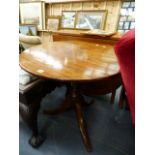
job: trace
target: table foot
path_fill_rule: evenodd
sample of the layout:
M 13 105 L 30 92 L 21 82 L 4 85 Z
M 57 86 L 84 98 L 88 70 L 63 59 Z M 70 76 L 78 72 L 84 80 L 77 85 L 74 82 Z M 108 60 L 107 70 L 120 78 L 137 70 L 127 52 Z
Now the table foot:
M 44 142 L 45 139 L 46 138 L 40 135 L 36 135 L 35 137 L 33 134 L 29 140 L 29 143 L 32 147 L 37 148 Z

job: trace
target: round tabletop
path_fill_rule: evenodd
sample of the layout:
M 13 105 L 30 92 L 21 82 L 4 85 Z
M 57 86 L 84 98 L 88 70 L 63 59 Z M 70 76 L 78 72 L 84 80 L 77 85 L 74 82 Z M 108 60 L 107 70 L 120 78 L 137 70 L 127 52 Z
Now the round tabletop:
M 105 43 L 106 44 L 99 44 L 91 42 L 77 41 L 57 41 L 59 42 L 55 42 L 44 44 L 38 45 L 25 50 L 25 51 L 21 53 L 19 58 L 20 64 L 21 67 L 28 72 L 34 75 L 39 76 L 44 78 L 60 80 L 67 81 L 85 81 L 106 78 L 119 73 L 119 69 L 116 57 L 114 51 L 113 45 Z

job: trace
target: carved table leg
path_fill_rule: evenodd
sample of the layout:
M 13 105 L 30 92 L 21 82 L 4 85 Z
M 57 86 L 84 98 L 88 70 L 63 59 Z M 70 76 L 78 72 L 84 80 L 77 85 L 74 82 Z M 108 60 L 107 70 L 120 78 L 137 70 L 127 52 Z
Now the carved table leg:
M 26 105 L 22 103 L 20 103 L 20 113 L 22 117 L 28 126 L 32 131 L 32 135 L 30 139 L 29 138 L 29 142 L 31 146 L 36 148 L 40 146 L 43 143 L 44 139 L 41 135 L 38 134 L 38 127 L 37 118 L 39 109 L 39 105 L 38 105 L 34 103 L 35 104 Z

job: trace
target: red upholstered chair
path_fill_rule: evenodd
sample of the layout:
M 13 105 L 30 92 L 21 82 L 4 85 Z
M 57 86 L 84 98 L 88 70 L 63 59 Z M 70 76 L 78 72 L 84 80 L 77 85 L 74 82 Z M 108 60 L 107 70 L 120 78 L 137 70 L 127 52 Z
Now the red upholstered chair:
M 124 86 L 125 90 L 125 94 L 126 94 L 130 110 L 132 118 L 132 121 L 135 126 L 135 29 L 132 29 L 123 35 L 121 39 L 117 42 L 114 48 L 115 48 L 115 52 L 118 59 L 118 62 L 120 66 L 120 70 Z

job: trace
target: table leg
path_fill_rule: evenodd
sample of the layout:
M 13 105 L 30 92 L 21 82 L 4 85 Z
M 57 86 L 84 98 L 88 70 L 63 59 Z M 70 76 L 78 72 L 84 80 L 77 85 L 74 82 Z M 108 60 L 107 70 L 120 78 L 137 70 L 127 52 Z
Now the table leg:
M 88 105 L 81 94 L 80 93 L 79 89 L 78 91 L 78 86 L 75 82 L 71 83 L 71 85 L 67 86 L 67 90 L 66 97 L 64 101 L 60 106 L 59 108 L 55 109 L 50 109 L 44 110 L 44 114 L 58 114 L 63 112 L 70 108 L 74 108 L 76 115 L 77 122 L 79 127 L 82 138 L 85 146 L 88 152 L 90 152 L 92 149 L 91 143 L 88 135 L 84 119 L 82 111 L 82 107 L 86 105 Z
M 82 138 L 85 146 L 88 152 L 89 152 L 93 149 L 92 148 L 88 134 L 86 128 L 85 123 L 82 112 L 81 106 L 78 102 L 76 103 L 75 104 L 75 108 L 76 116 L 78 124 Z
M 84 144 L 88 152 L 90 152 L 92 149 L 91 143 L 88 135 L 85 123 L 84 118 L 82 111 L 82 104 L 87 104 L 82 96 L 82 94 L 81 96 L 77 87 L 76 83 L 72 83 L 71 86 L 72 91 L 71 92 L 72 104 L 74 105 L 74 109 L 76 114 L 77 121 L 80 131 Z

